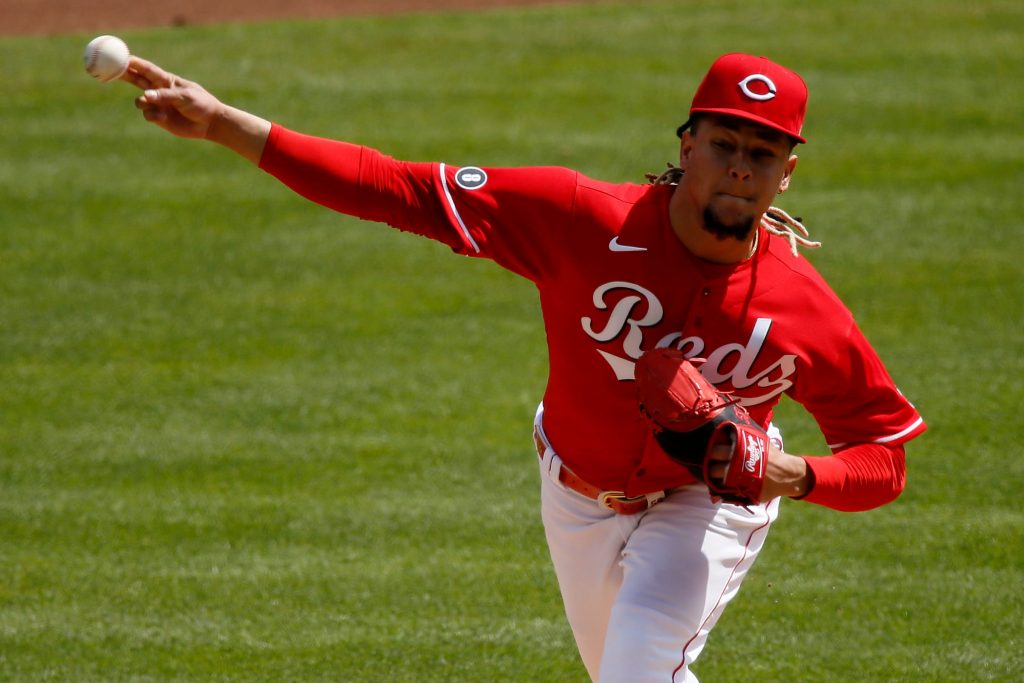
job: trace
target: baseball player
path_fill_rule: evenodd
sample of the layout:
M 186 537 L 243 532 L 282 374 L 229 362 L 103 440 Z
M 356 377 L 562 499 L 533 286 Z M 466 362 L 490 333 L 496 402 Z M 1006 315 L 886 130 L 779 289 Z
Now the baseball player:
M 567 615 L 584 665 L 593 682 L 696 682 L 693 665 L 717 621 L 760 553 L 783 496 L 850 512 L 871 509 L 896 499 L 905 485 L 904 443 L 925 431 L 923 419 L 896 387 L 849 311 L 796 248 L 811 244 L 801 224 L 770 204 L 791 185 L 805 113 L 808 90 L 799 75 L 763 57 L 730 53 L 714 61 L 693 97 L 688 120 L 680 129 L 679 164 L 649 184 L 610 184 L 564 168 L 498 168 L 398 161 L 364 146 L 303 135 L 220 102 L 201 87 L 134 56 L 125 79 L 144 90 L 135 103 L 146 119 L 179 136 L 207 139 L 229 147 L 307 198 L 332 209 L 441 241 L 460 254 L 490 259 L 536 284 L 548 341 L 550 377 L 533 426 L 541 484 L 542 521 Z M 692 394 L 699 420 L 734 416 L 714 437 L 686 438 L 684 450 L 698 453 L 698 467 L 684 465 L 663 436 L 670 431 L 639 404 L 669 405 L 659 415 L 680 413 L 683 394 Z M 832 452 L 821 456 L 788 454 L 770 419 L 783 394 L 803 405 L 816 420 Z M 644 368 L 648 398 L 638 401 L 640 359 L 655 359 Z

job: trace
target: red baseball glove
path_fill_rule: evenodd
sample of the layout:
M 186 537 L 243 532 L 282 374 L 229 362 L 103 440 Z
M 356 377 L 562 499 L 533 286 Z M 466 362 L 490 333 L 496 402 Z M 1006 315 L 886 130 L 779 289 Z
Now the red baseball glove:
M 765 432 L 735 399 L 718 391 L 681 352 L 675 349 L 661 348 L 646 352 L 637 362 L 635 368 L 636 385 L 641 411 L 653 424 L 655 438 L 668 456 L 685 467 L 698 479 L 707 485 L 713 497 L 732 504 L 749 505 L 759 503 L 763 484 L 769 448 L 769 439 Z M 709 473 L 713 450 L 724 446 L 731 452 L 723 478 L 712 478 Z

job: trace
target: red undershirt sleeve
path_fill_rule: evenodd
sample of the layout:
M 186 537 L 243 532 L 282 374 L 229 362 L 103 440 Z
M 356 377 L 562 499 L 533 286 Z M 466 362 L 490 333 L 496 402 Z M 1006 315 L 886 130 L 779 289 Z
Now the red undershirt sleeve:
M 841 511 L 864 511 L 879 507 L 896 499 L 904 489 L 906 476 L 905 451 L 903 445 L 861 444 L 843 450 L 831 456 L 818 457 L 804 456 L 812 480 L 810 492 L 800 499 Z
M 445 243 L 457 250 L 463 247 L 462 240 L 451 228 L 437 199 L 433 183 L 433 165 L 426 163 L 398 161 L 371 148 L 350 143 L 300 134 L 275 124 L 271 129 L 259 166 L 301 196 L 336 211 L 366 220 L 385 223 L 401 230 L 413 232 Z

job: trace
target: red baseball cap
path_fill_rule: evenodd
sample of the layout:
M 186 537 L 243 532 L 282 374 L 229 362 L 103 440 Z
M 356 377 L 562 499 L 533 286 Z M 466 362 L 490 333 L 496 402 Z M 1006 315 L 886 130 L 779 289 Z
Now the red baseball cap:
M 741 53 L 731 53 L 718 57 L 696 91 L 689 114 L 712 113 L 738 117 L 783 132 L 801 143 L 807 143 L 801 133 L 806 110 L 808 91 L 806 84 L 798 74 L 765 58 Z M 679 135 L 689 125 L 689 121 L 679 129 Z

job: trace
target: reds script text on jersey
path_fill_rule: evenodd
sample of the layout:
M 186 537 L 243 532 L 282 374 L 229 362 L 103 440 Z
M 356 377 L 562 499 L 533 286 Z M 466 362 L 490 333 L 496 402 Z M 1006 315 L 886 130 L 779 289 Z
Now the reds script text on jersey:
M 488 258 L 534 282 L 539 291 L 549 350 L 549 379 L 543 400 L 545 433 L 564 462 L 585 480 L 604 489 L 621 490 L 632 496 L 691 484 L 691 475 L 661 452 L 639 412 L 633 382 L 633 364 L 646 349 L 674 345 L 691 357 L 707 358 L 700 371 L 720 390 L 734 393 L 761 425 L 766 427 L 781 396 L 788 395 L 810 411 L 833 450 L 858 442 L 902 444 L 926 429 L 922 418 L 897 388 L 844 305 L 804 257 L 793 256 L 786 241 L 760 229 L 757 258 L 722 266 L 695 258 L 672 232 L 668 208 L 673 186 L 604 183 L 563 168 L 458 168 L 440 164 L 399 162 L 370 149 L 336 141 L 316 140 L 274 125 L 260 166 L 313 201 L 365 219 L 379 221 L 446 243 L 459 253 Z

